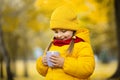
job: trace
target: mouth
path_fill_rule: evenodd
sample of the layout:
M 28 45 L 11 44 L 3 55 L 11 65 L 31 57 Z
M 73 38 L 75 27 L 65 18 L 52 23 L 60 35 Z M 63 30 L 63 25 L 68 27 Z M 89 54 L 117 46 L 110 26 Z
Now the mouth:
M 63 39 L 59 39 L 58 37 L 58 40 L 65 40 Z

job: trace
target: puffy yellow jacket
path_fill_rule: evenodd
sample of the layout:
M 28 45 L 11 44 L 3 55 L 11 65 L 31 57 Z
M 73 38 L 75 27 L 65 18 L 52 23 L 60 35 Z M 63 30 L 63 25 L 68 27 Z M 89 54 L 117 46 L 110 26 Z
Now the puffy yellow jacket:
M 86 42 L 81 42 L 75 43 L 72 53 L 70 56 L 66 56 L 66 51 L 69 45 L 65 45 L 61 47 L 52 45 L 50 49 L 52 52 L 52 50 L 56 50 L 60 52 L 60 56 L 64 57 L 65 59 L 64 63 L 63 68 L 51 68 L 47 66 L 45 66 L 43 65 L 41 59 L 42 59 L 42 55 L 40 58 L 38 58 L 36 65 L 37 71 L 41 74 L 39 75 L 45 76 L 45 80 L 88 80 L 90 79 L 90 75 L 93 73 L 95 65 L 94 57 L 92 49 L 90 44 L 89 35 L 89 31 L 86 29 L 81 29 L 77 31 L 76 36 L 77 36 L 83 39 Z

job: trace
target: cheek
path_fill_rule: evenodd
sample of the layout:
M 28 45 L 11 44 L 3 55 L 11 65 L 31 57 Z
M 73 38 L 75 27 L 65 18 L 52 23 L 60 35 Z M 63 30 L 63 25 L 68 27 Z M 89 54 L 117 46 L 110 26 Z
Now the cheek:
M 55 39 L 57 36 L 57 34 L 54 34 Z
M 68 38 L 71 38 L 72 36 L 72 34 L 66 34 L 67 39 Z

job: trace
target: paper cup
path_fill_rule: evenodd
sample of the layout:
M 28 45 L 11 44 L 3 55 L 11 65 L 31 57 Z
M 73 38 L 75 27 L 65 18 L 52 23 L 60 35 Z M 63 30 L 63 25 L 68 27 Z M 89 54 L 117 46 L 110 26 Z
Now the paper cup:
M 49 67 L 53 67 L 53 65 L 51 64 L 53 64 L 50 60 L 51 55 L 55 55 L 59 56 L 59 52 L 57 51 L 47 51 L 47 63 Z

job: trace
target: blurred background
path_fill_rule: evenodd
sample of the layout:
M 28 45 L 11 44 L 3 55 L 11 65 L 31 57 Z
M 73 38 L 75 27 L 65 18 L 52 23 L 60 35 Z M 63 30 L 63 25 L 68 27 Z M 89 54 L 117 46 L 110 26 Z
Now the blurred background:
M 51 30 L 49 28 L 49 22 L 52 11 L 57 7 L 64 4 L 67 4 L 73 7 L 77 14 L 82 25 L 90 30 L 91 44 L 94 52 L 96 63 L 96 67 L 94 72 L 92 76 L 91 77 L 92 80 L 105 80 L 109 78 L 120 79 L 120 63 L 119 44 L 120 38 L 118 34 L 119 34 L 120 30 L 120 25 L 115 23 L 119 22 L 120 18 L 118 15 L 120 11 L 120 5 L 118 9 L 118 5 L 114 2 L 118 3 L 120 1 L 118 0 L 0 0 L 0 80 L 44 80 L 44 77 L 40 76 L 36 70 L 36 65 L 35 63 L 37 58 L 41 55 L 42 55 L 53 34 Z M 119 17 L 119 19 L 116 19 L 116 16 Z M 119 12 L 116 12 L 116 8 L 117 10 Z

